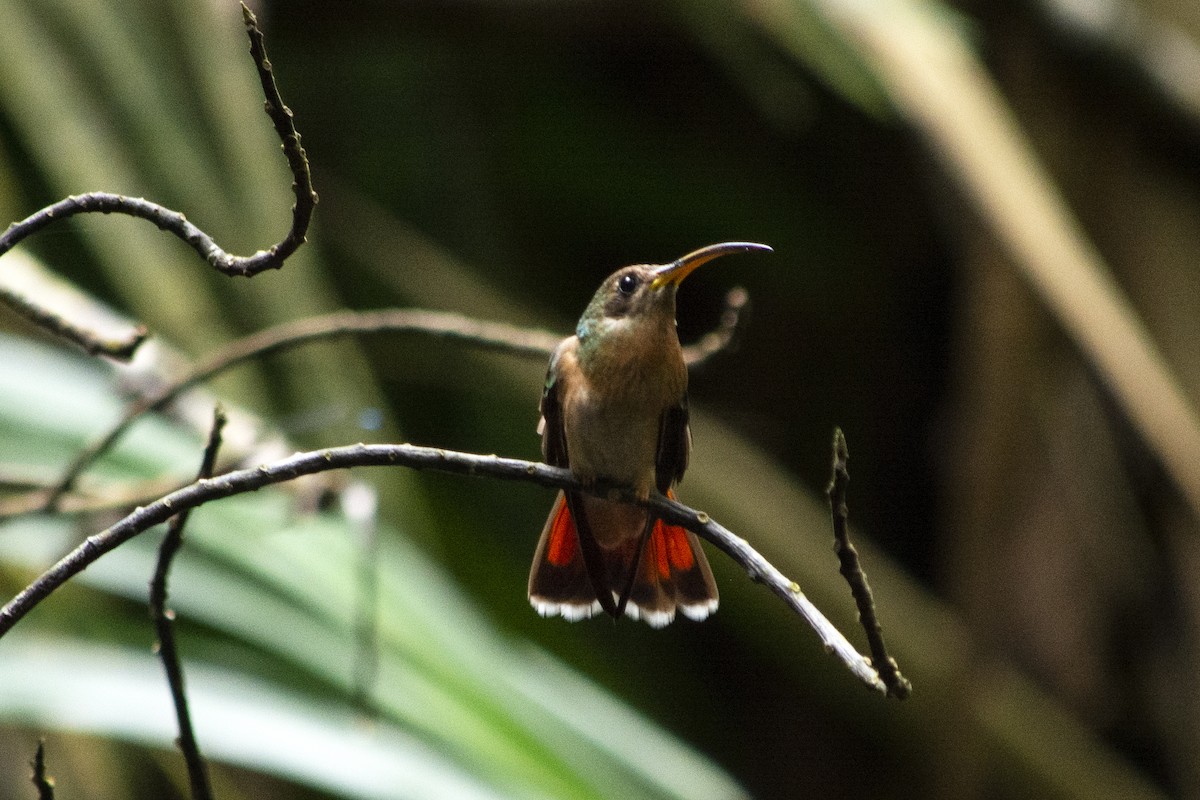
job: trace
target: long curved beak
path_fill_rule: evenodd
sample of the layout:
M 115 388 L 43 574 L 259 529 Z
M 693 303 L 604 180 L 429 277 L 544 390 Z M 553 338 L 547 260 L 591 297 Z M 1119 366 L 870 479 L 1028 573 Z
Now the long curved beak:
M 753 251 L 773 252 L 772 248 L 763 244 L 744 242 L 727 242 L 707 246 L 687 254 L 672 262 L 656 269 L 651 285 L 651 289 L 659 289 L 668 284 L 678 285 L 693 271 L 700 266 L 715 259 L 729 254 Z

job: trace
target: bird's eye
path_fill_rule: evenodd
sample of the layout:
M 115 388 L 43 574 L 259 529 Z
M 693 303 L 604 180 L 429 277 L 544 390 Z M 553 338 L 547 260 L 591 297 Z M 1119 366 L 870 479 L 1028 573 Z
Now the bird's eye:
M 628 295 L 632 295 L 639 285 L 640 282 L 637 276 L 632 274 L 626 274 L 618 280 L 617 289 L 623 294 Z

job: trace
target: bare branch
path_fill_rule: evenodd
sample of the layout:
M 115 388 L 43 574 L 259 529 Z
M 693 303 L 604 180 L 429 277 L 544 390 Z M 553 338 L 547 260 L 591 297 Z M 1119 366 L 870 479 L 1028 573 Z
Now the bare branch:
M 172 624 L 173 614 L 166 608 L 168 575 L 172 560 L 183 544 L 183 532 L 190 512 L 186 510 L 171 518 L 166 535 L 160 545 L 156 569 L 150 584 L 149 603 L 150 612 L 157 634 L 157 651 L 162 661 L 176 714 L 179 731 L 178 743 L 187 767 L 193 800 L 212 800 L 212 792 L 206 764 L 201 754 L 194 733 L 184 682 L 183 670 L 175 643 Z M 214 412 L 213 424 L 198 473 L 198 480 L 204 480 L 212 476 L 226 418 L 219 406 Z
M 480 348 L 522 357 L 548 358 L 561 339 L 555 334 L 498 323 L 481 321 L 458 314 L 415 309 L 386 309 L 360 312 L 345 311 L 283 323 L 227 344 L 180 376 L 130 406 L 121 420 L 79 454 L 66 469 L 58 483 L 41 502 L 46 510 L 57 509 L 64 495 L 72 489 L 79 476 L 118 440 L 140 416 L 163 408 L 189 389 L 238 364 L 315 341 L 350 335 L 389 333 L 414 333 L 456 341 Z M 719 327 L 684 351 L 690 367 L 701 363 L 732 343 L 749 296 L 743 289 L 734 289 L 727 295 L 727 307 Z
M 8 306 L 25 319 L 59 337 L 78 345 L 91 355 L 102 354 L 121 361 L 129 361 L 137 349 L 148 336 L 148 330 L 143 326 L 138 326 L 127 336 L 119 339 L 107 338 L 84 328 L 58 314 L 38 305 L 19 292 L 6 287 L 0 287 L 0 302 Z
M 63 496 L 54 508 L 56 512 L 74 515 L 85 515 L 119 511 L 146 504 L 180 487 L 180 478 L 168 477 L 133 482 L 116 480 L 94 481 L 83 481 L 84 485 L 75 487 L 71 494 Z M 59 478 L 48 479 L 22 478 L 16 473 L 6 476 L 4 466 L 0 464 L 0 493 L 6 490 L 23 492 L 0 500 L 0 520 L 41 513 L 46 510 L 47 499 L 59 485 Z
M 416 333 L 465 342 L 474 346 L 520 356 L 547 358 L 559 341 L 553 334 L 497 323 L 483 322 L 458 314 L 410 309 L 393 309 L 367 312 L 341 312 L 283 323 L 223 346 L 182 375 L 131 405 L 120 420 L 102 436 L 78 454 L 43 501 L 45 510 L 55 510 L 63 496 L 72 489 L 79 476 L 118 440 L 138 418 L 147 413 L 162 409 L 189 389 L 238 364 L 315 341 L 356 334 L 393 333 Z
M 531 483 L 545 487 L 580 491 L 641 505 L 670 524 L 680 525 L 708 540 L 742 566 L 753 579 L 766 585 L 814 628 L 828 652 L 834 652 L 861 681 L 880 692 L 887 690 L 873 667 L 802 593 L 799 586 L 781 573 L 745 541 L 700 512 L 658 495 L 643 501 L 627 490 L 609 486 L 583 485 L 567 470 L 535 462 L 403 444 L 361 444 L 297 454 L 281 460 L 195 482 L 133 512 L 109 528 L 91 536 L 12 599 L 0 611 L 0 637 L 6 633 L 36 605 L 93 562 L 140 533 L 184 511 L 207 502 L 255 490 L 306 475 L 336 469 L 371 466 L 396 466 Z
M 848 449 L 844 435 L 840 428 L 835 428 L 833 441 L 832 478 L 827 490 L 831 511 L 835 542 L 834 548 L 839 560 L 840 572 L 849 585 L 858 610 L 860 622 L 866 634 L 873 664 L 885 686 L 888 696 L 905 699 L 911 694 L 912 684 L 900 673 L 896 660 L 887 654 L 881 626 L 878 621 L 872 593 L 865 574 L 861 567 L 857 551 L 849 540 L 847 490 L 849 480 L 848 465 Z

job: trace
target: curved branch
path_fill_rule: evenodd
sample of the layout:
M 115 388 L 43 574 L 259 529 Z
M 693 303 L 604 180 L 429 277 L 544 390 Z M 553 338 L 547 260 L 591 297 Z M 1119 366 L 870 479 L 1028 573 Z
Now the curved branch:
M 560 336 L 547 332 L 522 328 L 506 324 L 480 321 L 460 314 L 414 309 L 387 309 L 372 311 L 345 311 L 287 322 L 226 344 L 178 378 L 132 404 L 121 419 L 102 436 L 78 454 L 46 497 L 42 508 L 55 510 L 65 494 L 72 489 L 79 476 L 118 440 L 138 418 L 147 413 L 163 408 L 189 389 L 238 364 L 310 342 L 348 335 L 388 333 L 416 333 L 460 342 L 485 349 L 521 357 L 548 358 L 560 341 Z M 744 289 L 735 288 L 727 294 L 725 311 L 718 328 L 685 349 L 685 360 L 691 368 L 703 363 L 733 342 L 749 298 Z
M 295 200 L 292 210 L 292 225 L 284 238 L 270 249 L 245 258 L 232 257 L 228 274 L 240 274 L 248 277 L 266 269 L 282 267 L 284 261 L 304 243 L 307 230 L 318 196 L 313 187 L 307 156 L 293 121 L 293 114 L 283 101 L 275 82 L 270 62 L 266 54 L 264 39 L 256 18 L 244 2 L 241 2 L 243 17 L 250 43 L 250 52 L 256 67 L 265 98 L 264 107 L 282 144 L 282 148 L 293 176 L 292 188 Z
M 658 495 L 643 501 L 627 490 L 605 485 L 583 485 L 567 470 L 539 463 L 490 455 L 479 455 L 406 444 L 360 444 L 297 454 L 281 460 L 195 482 L 138 509 L 104 531 L 91 536 L 8 602 L 0 611 L 0 637 L 8 631 L 36 605 L 93 562 L 140 533 L 184 511 L 218 499 L 252 491 L 307 475 L 335 469 L 371 466 L 396 466 L 530 483 L 546 487 L 586 492 L 641 505 L 668 523 L 681 526 L 705 538 L 741 565 L 753 580 L 765 584 L 816 631 L 827 651 L 836 654 L 857 678 L 876 691 L 887 691 L 874 668 L 803 594 L 798 584 L 785 576 L 745 541 L 703 513 Z
M 227 275 L 249 277 L 267 269 L 278 269 L 304 242 L 313 211 L 318 198 L 313 188 L 307 157 L 293 122 L 292 113 L 284 103 L 276 85 L 256 18 L 243 2 L 242 8 L 251 52 L 265 97 L 265 109 L 280 140 L 293 177 L 292 189 L 295 196 L 291 227 L 281 241 L 267 249 L 248 256 L 237 256 L 226 252 L 210 236 L 187 220 L 183 214 L 147 200 L 108 192 L 94 192 L 68 197 L 42 209 L 23 220 L 12 223 L 0 237 L 0 257 L 22 241 L 57 221 L 84 213 L 118 213 L 146 220 L 181 239 L 213 267 Z M 45 324 L 49 312 L 29 313 L 33 305 L 28 301 L 15 304 L 10 296 L 0 296 L 0 301 L 5 302 L 53 332 L 64 335 L 60 328 Z M 68 338 L 83 343 L 68 332 Z

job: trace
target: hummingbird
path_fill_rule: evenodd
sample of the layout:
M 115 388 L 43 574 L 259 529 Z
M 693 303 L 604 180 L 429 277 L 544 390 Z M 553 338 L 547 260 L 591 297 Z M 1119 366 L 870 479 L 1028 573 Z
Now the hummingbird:
M 616 271 L 601 284 L 580 319 L 574 335 L 562 340 L 551 357 L 540 405 L 539 432 L 545 463 L 568 468 L 583 484 L 603 483 L 631 488 L 643 500 L 655 490 L 671 498 L 688 464 L 691 445 L 687 399 L 688 375 L 676 329 L 676 292 L 682 281 L 698 267 L 726 254 L 772 250 L 764 244 L 730 242 L 706 246 L 665 265 L 632 265 Z M 576 621 L 603 611 L 615 618 L 627 615 L 659 629 L 673 621 L 677 611 L 694 620 L 703 620 L 717 609 L 719 592 L 697 536 L 686 529 L 654 519 L 645 508 L 576 491 L 560 491 L 540 536 L 529 579 L 528 597 L 538 614 Z

